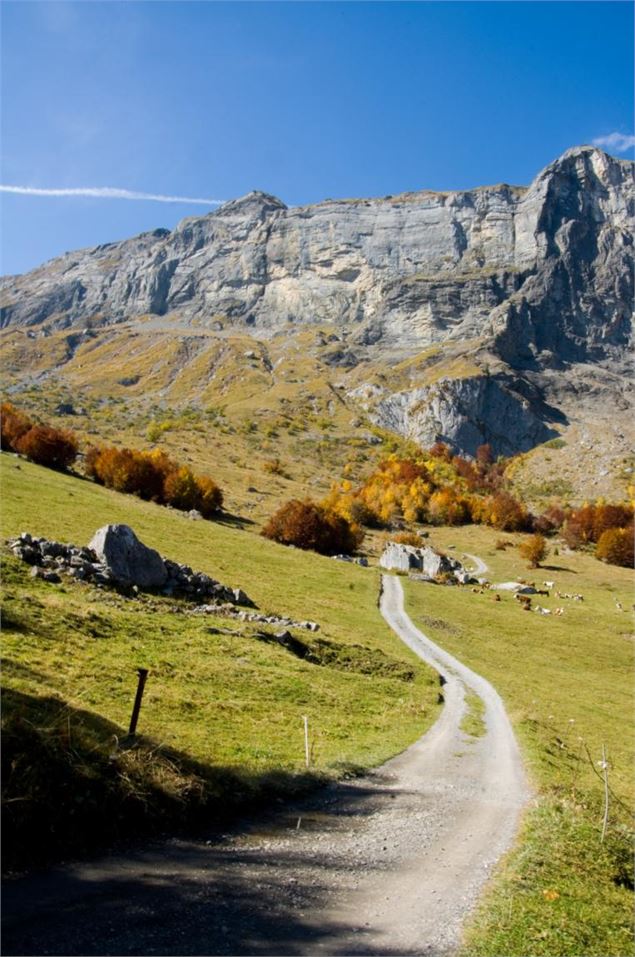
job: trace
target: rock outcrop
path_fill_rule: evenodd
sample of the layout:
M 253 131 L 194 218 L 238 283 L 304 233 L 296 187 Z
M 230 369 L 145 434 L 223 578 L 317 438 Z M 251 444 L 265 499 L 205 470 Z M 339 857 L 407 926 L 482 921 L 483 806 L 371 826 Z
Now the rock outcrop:
M 9 540 L 8 544 L 14 554 L 31 566 L 33 576 L 52 582 L 60 582 L 60 574 L 66 574 L 77 580 L 90 582 L 100 587 L 120 588 L 129 591 L 149 590 L 170 596 L 184 598 L 197 603 L 208 602 L 254 607 L 254 603 L 242 589 L 224 585 L 202 572 L 195 572 L 188 566 L 161 557 L 158 552 L 142 544 L 128 525 L 108 525 L 98 530 L 88 547 L 52 541 L 23 532 L 17 539 Z
M 387 569 L 411 573 L 419 573 L 418 577 L 424 578 L 432 581 L 447 578 L 454 579 L 462 584 L 472 583 L 476 581 L 458 560 L 438 552 L 428 545 L 422 548 L 389 542 L 380 557 L 379 562 L 380 566 Z
M 365 362 L 384 361 L 390 371 L 396 360 L 441 346 L 469 359 L 467 372 L 458 364 L 450 373 L 426 378 L 405 390 L 386 375 L 378 405 L 366 404 L 373 420 L 426 443 L 443 437 L 457 449 L 473 454 L 478 443 L 489 441 L 497 454 L 525 450 L 553 435 L 553 425 L 567 421 L 552 397 L 567 398 L 567 371 L 572 364 L 601 364 L 620 375 L 628 355 L 633 294 L 634 165 L 588 146 L 570 150 L 541 172 L 528 187 L 501 185 L 446 193 L 416 192 L 376 199 L 331 201 L 293 209 L 266 193 L 254 192 L 207 215 L 185 219 L 172 231 L 159 229 L 128 240 L 66 254 L 23 276 L 8 277 L 0 283 L 1 326 L 26 330 L 24 336 L 36 339 L 65 328 L 68 355 L 104 330 L 150 316 L 162 329 L 199 330 L 222 337 L 246 333 L 263 341 L 307 325 L 331 325 L 337 341 L 319 354 L 325 374 L 349 375 Z M 183 362 L 193 362 L 209 342 L 200 338 L 179 344 Z M 242 352 L 271 372 L 264 346 Z M 349 394 L 359 389 L 359 375 Z
M 430 386 L 395 393 L 385 390 L 385 396 L 369 406 L 370 417 L 375 424 L 405 436 L 425 447 L 441 441 L 474 455 L 479 445 L 490 443 L 497 454 L 508 455 L 526 451 L 559 434 L 539 417 L 543 401 L 534 388 L 532 398 L 523 395 L 501 377 L 471 376 L 464 378 L 444 378 Z
M 78 327 L 97 320 L 107 324 L 137 316 L 174 314 L 214 327 L 219 317 L 265 336 L 292 323 L 354 324 L 372 339 L 418 349 L 445 339 L 494 336 L 499 353 L 508 361 L 527 363 L 548 352 L 564 360 L 603 355 L 627 344 L 632 296 L 632 222 L 635 200 L 632 163 L 612 158 L 596 148 L 572 149 L 540 173 L 528 189 L 503 185 L 449 193 L 418 192 L 380 199 L 333 201 L 290 209 L 272 195 L 254 192 L 207 215 L 183 220 L 174 231 L 158 230 L 124 241 L 64 255 L 23 276 L 4 279 L 2 325 L 54 323 Z

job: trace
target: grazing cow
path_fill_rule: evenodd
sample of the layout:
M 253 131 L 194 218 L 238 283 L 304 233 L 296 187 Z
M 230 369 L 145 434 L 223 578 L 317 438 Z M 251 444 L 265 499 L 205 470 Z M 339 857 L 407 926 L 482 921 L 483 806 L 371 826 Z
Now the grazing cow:
M 580 594 L 573 594 L 575 595 L 571 596 L 575 601 L 584 601 L 584 599 L 582 595 Z
M 499 602 L 501 601 L 501 596 L 498 594 L 497 593 L 494 597 L 494 601 Z
M 543 581 L 543 586 L 548 589 L 553 589 L 555 586 L 555 582 L 551 581 Z
M 550 615 L 551 611 L 541 606 L 537 606 L 534 610 L 538 613 L 542 615 Z
M 557 607 L 554 611 L 554 615 L 558 616 L 562 616 L 564 613 L 564 608 L 560 607 Z
M 537 589 L 535 594 L 542 595 L 548 597 L 550 596 L 550 592 L 547 590 L 543 590 Z

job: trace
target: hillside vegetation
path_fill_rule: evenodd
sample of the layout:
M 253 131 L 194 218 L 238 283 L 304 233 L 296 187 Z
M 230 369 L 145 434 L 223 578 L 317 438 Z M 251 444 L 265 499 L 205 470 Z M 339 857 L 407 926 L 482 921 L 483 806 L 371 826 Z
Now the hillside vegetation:
M 309 490 L 314 498 L 327 494 L 333 476 L 341 476 L 343 465 L 350 465 L 350 478 L 359 479 L 380 451 L 402 446 L 403 440 L 375 428 L 356 391 L 407 390 L 474 372 L 460 365 L 461 349 L 475 355 L 478 342 L 443 342 L 407 358 L 391 351 L 366 353 L 348 332 L 328 325 L 291 328 L 266 342 L 228 328 L 215 333 L 201 326 L 183 326 L 177 321 L 148 317 L 110 327 L 89 326 L 82 334 L 52 328 L 45 335 L 14 327 L 0 330 L 0 352 L 11 402 L 61 428 L 73 428 L 85 442 L 114 443 L 140 449 L 154 442 L 196 471 L 211 475 L 227 493 L 225 507 L 264 521 L 285 498 L 300 498 Z M 521 499 L 540 512 L 555 498 L 575 504 L 602 495 L 619 501 L 633 480 L 633 460 L 627 454 L 625 437 L 615 438 L 614 406 L 606 413 L 595 402 L 592 417 L 585 410 L 583 429 L 572 410 L 561 439 L 554 439 L 518 459 L 512 480 Z M 55 411 L 73 405 L 76 414 Z
M 182 514 L 1 453 L 4 539 L 25 530 L 57 540 L 86 544 L 99 526 L 119 521 L 132 526 L 143 542 L 228 584 L 243 587 L 263 611 L 319 622 L 319 633 L 294 632 L 297 642 L 283 646 L 274 639 L 278 629 L 215 616 L 191 615 L 183 602 L 148 596 L 133 599 L 68 580 L 58 585 L 32 579 L 27 566 L 5 555 L 4 622 L 4 711 L 5 864 L 16 867 L 40 857 L 77 851 L 124 836 L 213 819 L 253 802 L 295 792 L 322 779 L 378 764 L 416 739 L 437 716 L 437 679 L 393 635 L 377 611 L 378 572 L 273 544 L 233 520 L 192 523 Z M 150 670 L 139 726 L 140 747 L 130 748 L 125 741 L 139 666 Z M 312 753 L 310 775 L 304 766 L 303 714 L 309 718 Z

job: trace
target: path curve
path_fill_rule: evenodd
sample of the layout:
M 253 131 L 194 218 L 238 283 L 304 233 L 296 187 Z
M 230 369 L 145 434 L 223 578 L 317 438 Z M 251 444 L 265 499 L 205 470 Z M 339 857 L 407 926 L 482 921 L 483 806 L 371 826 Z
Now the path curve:
M 484 576 L 489 572 L 489 567 L 483 559 L 478 556 L 468 553 L 464 553 L 464 557 L 471 559 L 474 565 L 473 572 L 474 576 Z
M 496 861 L 511 842 L 527 792 L 517 745 L 499 696 L 488 683 L 424 636 L 405 614 L 400 579 L 384 575 L 381 611 L 401 639 L 444 676 L 445 706 L 438 721 L 418 742 L 366 777 L 340 783 L 267 817 L 245 822 L 228 834 L 210 834 L 207 841 L 174 840 L 89 863 L 60 868 L 10 883 L 3 894 L 4 954 L 41 954 L 354 955 L 449 955 L 457 948 L 461 926 Z M 471 741 L 460 729 L 466 687 L 485 701 L 487 734 Z

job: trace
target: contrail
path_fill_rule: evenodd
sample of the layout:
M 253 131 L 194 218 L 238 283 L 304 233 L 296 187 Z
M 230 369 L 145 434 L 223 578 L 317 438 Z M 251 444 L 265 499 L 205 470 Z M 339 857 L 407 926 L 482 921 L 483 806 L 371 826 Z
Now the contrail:
M 169 203 L 180 203 L 204 205 L 210 206 L 223 204 L 224 200 L 155 194 L 110 187 L 47 188 L 42 188 L 13 185 L 0 185 L 0 192 L 16 194 L 38 196 L 71 197 L 75 196 L 108 199 L 116 199 L 150 201 Z

